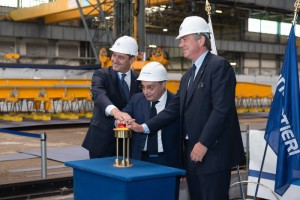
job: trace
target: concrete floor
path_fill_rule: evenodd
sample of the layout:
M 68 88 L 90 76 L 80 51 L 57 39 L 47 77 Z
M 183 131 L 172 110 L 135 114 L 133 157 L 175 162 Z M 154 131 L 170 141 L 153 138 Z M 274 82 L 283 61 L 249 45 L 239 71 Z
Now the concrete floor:
M 12 170 L 17 169 L 32 168 L 36 168 L 41 166 L 41 158 L 33 158 L 31 159 L 8 161 L 2 161 L 0 165 L 0 184 L 4 184 L 20 182 L 28 181 L 33 180 L 40 180 L 40 171 L 19 172 L 9 172 Z M 36 130 L 29 130 L 23 131 L 29 133 L 37 133 L 46 132 L 47 136 L 47 148 L 57 148 L 71 146 L 77 146 L 81 144 L 88 128 L 84 127 L 82 128 L 74 128 L 58 129 Z M 20 151 L 29 150 L 33 150 L 40 149 L 40 139 L 36 138 L 31 138 L 8 134 L 6 133 L 0 133 L 0 155 L 14 154 Z M 52 169 L 48 170 L 48 178 L 55 178 L 59 177 L 72 176 L 72 169 L 68 168 L 61 168 L 59 169 Z M 48 166 L 63 165 L 63 163 L 51 160 L 47 161 Z

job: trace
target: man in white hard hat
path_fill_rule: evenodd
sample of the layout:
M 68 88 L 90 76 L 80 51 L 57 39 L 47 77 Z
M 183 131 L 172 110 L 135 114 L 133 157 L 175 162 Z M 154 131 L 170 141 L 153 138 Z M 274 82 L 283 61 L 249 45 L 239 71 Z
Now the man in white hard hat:
M 166 89 L 166 83 L 168 79 L 167 72 L 164 66 L 158 62 L 150 62 L 143 67 L 137 80 L 141 81 L 142 94 L 140 93 L 133 95 L 127 106 L 121 110 L 127 113 L 139 124 L 146 122 L 164 109 L 174 97 L 175 95 Z M 133 133 L 132 138 L 131 158 L 162 165 L 178 168 L 183 168 L 183 154 L 180 135 L 179 132 L 179 120 L 174 120 L 174 121 L 161 129 L 147 134 Z M 179 178 L 177 182 L 174 199 L 178 199 L 179 195 Z
M 143 67 L 137 80 L 141 81 L 141 87 L 143 92 L 133 95 L 129 103 L 122 111 L 128 113 L 138 123 L 143 123 L 151 118 L 151 111 L 156 108 L 156 114 L 163 110 L 168 103 L 174 98 L 174 94 L 166 89 L 166 81 L 168 80 L 166 68 L 158 62 L 150 62 Z M 132 141 L 132 158 L 173 167 L 182 167 L 181 154 L 182 149 L 180 148 L 179 121 L 175 119 L 175 121 L 162 129 L 147 135 L 143 134 L 133 134 Z M 154 138 L 155 143 L 151 143 Z
M 141 126 L 133 123 L 128 126 L 137 132 L 152 132 L 160 129 L 165 126 L 171 121 L 180 118 L 180 124 L 182 139 L 184 140 L 188 187 L 191 200 L 228 200 L 231 175 L 231 168 L 238 165 L 245 160 L 245 158 L 238 119 L 235 104 L 235 92 L 236 80 L 234 71 L 228 61 L 221 57 L 210 53 L 211 48 L 208 25 L 203 18 L 196 16 L 192 16 L 184 19 L 180 27 L 178 36 L 179 46 L 182 48 L 184 57 L 192 61 L 193 67 L 186 72 L 181 79 L 179 89 L 175 97 L 165 109 L 156 116 Z
M 140 91 L 138 82 L 136 81 L 138 74 L 131 70 L 131 65 L 134 61 L 135 57 L 138 53 L 138 46 L 136 41 L 134 38 L 127 36 L 123 36 L 118 38 L 110 49 L 112 52 L 111 60 L 112 62 L 112 66 L 108 68 L 96 70 L 93 75 L 91 88 L 92 98 L 94 102 L 94 107 L 93 114 L 88 131 L 82 145 L 85 148 L 89 151 L 90 158 L 96 158 L 114 156 L 116 147 L 113 131 L 115 119 L 122 119 L 126 114 L 119 111 L 126 106 L 131 96 L 135 93 Z

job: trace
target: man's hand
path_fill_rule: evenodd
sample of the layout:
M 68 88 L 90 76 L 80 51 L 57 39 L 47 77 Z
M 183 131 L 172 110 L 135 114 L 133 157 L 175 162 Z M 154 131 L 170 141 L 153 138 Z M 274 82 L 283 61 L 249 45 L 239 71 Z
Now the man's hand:
M 111 112 L 111 115 L 117 120 L 128 123 L 129 122 L 133 120 L 130 115 L 124 112 L 121 112 L 118 108 L 114 108 Z
M 124 121 L 126 120 L 115 120 L 115 126 L 118 127 L 118 125 L 125 125 L 127 128 L 127 126 L 129 122 Z M 135 121 L 135 119 L 132 119 L 130 122 Z
M 131 120 L 128 124 L 127 122 L 127 128 L 128 128 L 134 131 L 135 132 L 140 133 L 144 133 L 144 130 L 142 126 L 134 121 L 133 119 L 132 122 Z
M 202 162 L 203 158 L 205 155 L 207 151 L 207 147 L 206 147 L 199 142 L 197 142 L 194 146 L 194 147 L 190 155 L 191 160 L 195 162 Z

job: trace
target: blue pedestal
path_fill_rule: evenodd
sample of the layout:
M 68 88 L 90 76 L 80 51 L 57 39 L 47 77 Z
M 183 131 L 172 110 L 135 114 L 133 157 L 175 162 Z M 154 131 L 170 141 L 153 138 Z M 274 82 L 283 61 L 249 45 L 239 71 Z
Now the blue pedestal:
M 65 165 L 73 168 L 74 184 L 74 196 L 75 200 L 86 200 L 84 199 L 93 200 L 145 200 L 174 200 L 175 196 L 176 176 L 183 175 L 185 174 L 185 170 L 158 165 L 136 160 L 132 160 L 133 166 L 128 168 L 113 167 L 115 157 L 110 157 L 108 158 L 103 158 L 66 162 Z

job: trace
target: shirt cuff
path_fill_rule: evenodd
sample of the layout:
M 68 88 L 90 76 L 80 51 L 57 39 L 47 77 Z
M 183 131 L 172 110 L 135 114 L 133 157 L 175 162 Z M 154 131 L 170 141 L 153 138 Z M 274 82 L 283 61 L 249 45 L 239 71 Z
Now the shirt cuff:
M 110 105 L 106 107 L 105 112 L 106 117 L 107 116 L 111 115 L 111 111 L 115 108 L 117 107 L 113 105 Z
M 144 122 L 141 126 L 143 127 L 144 131 L 145 134 L 149 134 L 150 132 L 150 131 L 148 127 Z

